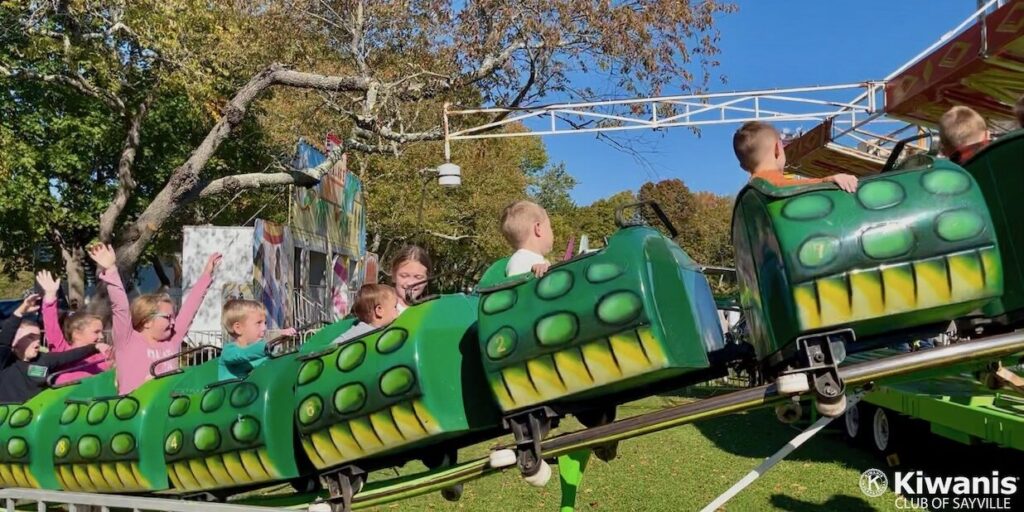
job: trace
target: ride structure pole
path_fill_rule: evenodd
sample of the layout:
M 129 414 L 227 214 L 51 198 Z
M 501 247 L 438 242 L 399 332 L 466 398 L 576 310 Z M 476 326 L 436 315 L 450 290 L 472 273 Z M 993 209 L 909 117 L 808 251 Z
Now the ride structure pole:
M 764 474 L 828 425 L 835 417 L 822 416 L 813 424 L 794 438 L 761 464 L 746 475 L 729 489 L 703 508 L 701 512 L 713 512 L 717 510 Z M 863 398 L 863 392 L 859 392 L 848 400 L 846 410 L 855 406 Z

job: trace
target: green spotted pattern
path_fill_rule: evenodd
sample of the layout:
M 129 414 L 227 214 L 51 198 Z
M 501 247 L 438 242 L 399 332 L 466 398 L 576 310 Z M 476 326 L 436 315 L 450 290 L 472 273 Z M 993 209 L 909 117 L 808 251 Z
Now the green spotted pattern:
M 168 414 L 173 417 L 177 417 L 183 415 L 188 411 L 190 404 L 190 398 L 182 396 L 174 398 L 170 404 L 168 410 Z
M 378 338 L 376 345 L 377 351 L 382 354 L 386 354 L 399 350 L 408 337 L 408 333 L 406 330 L 399 328 L 394 328 L 386 331 Z
M 318 395 L 312 395 L 303 400 L 297 412 L 299 422 L 304 425 L 308 425 L 317 421 L 323 413 L 323 401 Z
M 808 267 L 816 267 L 828 264 L 835 260 L 839 252 L 840 245 L 840 241 L 836 238 L 829 236 L 818 236 L 810 238 L 804 242 L 799 250 L 798 257 L 799 261 L 804 265 Z
M 87 435 L 79 439 L 78 446 L 78 452 L 81 457 L 87 459 L 93 459 L 99 457 L 101 450 L 101 443 L 97 436 Z
M 64 425 L 70 424 L 76 420 L 80 412 L 81 406 L 75 403 L 67 404 L 61 416 L 60 421 L 61 424 Z
M 244 382 L 237 385 L 233 390 L 230 397 L 230 403 L 232 407 L 239 408 L 245 407 L 253 403 L 259 397 L 259 389 L 253 384 L 248 382 Z
M 231 428 L 232 437 L 237 441 L 245 443 L 254 441 L 258 438 L 260 431 L 260 424 L 258 420 L 251 416 L 243 416 L 235 421 Z
M 337 365 L 338 369 L 344 372 L 351 371 L 360 366 L 365 359 L 367 350 L 365 343 L 360 341 L 348 344 L 340 351 L 337 361 Z
M 624 270 L 622 267 L 614 263 L 607 262 L 591 264 L 586 271 L 586 279 L 590 282 L 596 284 L 609 281 L 623 274 Z
M 493 293 L 484 298 L 481 308 L 485 314 L 493 314 L 505 311 L 509 309 L 515 305 L 517 297 L 515 289 L 505 289 Z
M 517 336 L 515 330 L 510 327 L 503 327 L 489 338 L 486 348 L 487 356 L 493 360 L 499 360 L 511 354 L 515 349 L 517 342 Z
M 819 194 L 811 194 L 797 197 L 787 202 L 783 208 L 782 213 L 785 217 L 795 220 L 812 220 L 826 217 L 833 209 L 833 203 L 827 196 Z
M 122 432 L 113 436 L 111 440 L 111 450 L 117 455 L 125 455 L 134 450 L 136 442 L 134 437 L 130 433 Z
M 207 390 L 201 400 L 200 408 L 203 412 L 210 413 L 219 409 L 224 403 L 226 396 L 226 392 L 223 386 L 219 386 Z
M 215 425 L 202 425 L 195 430 L 193 437 L 193 442 L 196 448 L 201 451 L 212 451 L 218 448 L 221 440 L 219 431 Z
M 914 241 L 913 233 L 905 226 L 898 224 L 886 224 L 866 229 L 861 238 L 864 253 L 869 257 L 881 260 L 901 256 L 910 252 L 913 247 Z
M 139 405 L 135 399 L 128 397 L 119 400 L 116 404 L 114 410 L 115 417 L 121 420 L 128 420 L 134 417 L 138 413 Z
M 177 429 L 169 433 L 165 441 L 165 453 L 169 455 L 174 455 L 181 451 L 183 444 L 183 435 L 182 431 Z
M 297 381 L 299 385 L 305 385 L 317 379 L 322 373 L 324 365 L 321 359 L 312 359 L 304 362 L 299 371 Z
M 982 232 L 984 228 L 984 220 L 976 213 L 969 210 L 957 210 L 941 213 L 936 220 L 936 229 L 937 233 L 942 239 L 952 242 L 970 239 L 976 236 Z
M 563 312 L 550 315 L 543 318 L 537 323 L 535 333 L 538 341 L 541 345 L 548 346 L 554 346 L 564 344 L 569 342 L 575 338 L 579 330 L 579 326 L 578 319 L 571 313 Z
M 642 302 L 639 296 L 630 291 L 621 291 L 610 294 L 601 300 L 597 309 L 597 316 L 604 323 L 613 325 L 624 324 L 632 321 L 638 317 L 642 310 Z
M 360 383 L 356 382 L 342 386 L 336 391 L 334 397 L 334 406 L 338 413 L 343 414 L 350 414 L 356 412 L 362 408 L 366 402 L 367 395 L 365 387 Z
M 16 458 L 21 458 L 27 456 L 29 451 L 27 442 L 23 438 L 17 437 L 13 437 L 7 441 L 7 450 L 10 456 Z
M 951 170 L 941 169 L 925 173 L 922 177 L 922 185 L 924 189 L 931 193 L 939 195 L 955 195 L 965 192 L 970 189 L 971 183 L 966 174 Z
M 866 208 L 872 210 L 879 210 L 899 205 L 905 198 L 906 194 L 902 186 L 895 182 L 887 180 L 876 180 L 865 184 L 857 189 L 857 196 L 862 205 Z
M 563 270 L 550 272 L 542 278 L 536 288 L 536 292 L 539 297 L 546 300 L 550 300 L 558 298 L 566 294 L 572 289 L 573 283 L 573 276 L 570 272 Z
M 86 418 L 88 423 L 91 425 L 97 425 L 105 419 L 109 411 L 109 404 L 105 401 L 100 401 L 92 404 L 88 409 Z
M 65 436 L 59 439 L 55 445 L 54 451 L 54 455 L 59 458 L 65 457 L 70 453 L 71 442 L 69 437 Z
M 9 410 L 7 406 L 0 406 L 0 424 L 1 424 L 6 420 Z
M 12 412 L 9 422 L 10 426 L 17 428 L 23 427 L 31 421 L 32 417 L 32 411 L 27 408 L 21 407 Z
M 386 396 L 392 397 L 405 393 L 412 387 L 415 382 L 415 378 L 412 371 L 408 368 L 403 366 L 390 369 L 381 376 L 380 383 L 380 388 L 382 393 Z

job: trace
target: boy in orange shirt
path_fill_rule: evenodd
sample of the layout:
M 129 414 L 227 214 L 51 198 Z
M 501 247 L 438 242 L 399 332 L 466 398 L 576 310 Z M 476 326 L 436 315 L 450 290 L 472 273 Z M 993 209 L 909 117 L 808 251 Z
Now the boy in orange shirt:
M 751 175 L 750 179 L 761 178 L 778 187 L 830 182 L 835 184 L 842 190 L 852 193 L 856 191 L 859 182 L 855 176 L 841 173 L 823 178 L 798 179 L 785 176 L 783 171 L 786 164 L 786 157 L 780 134 L 772 125 L 758 121 L 749 121 L 741 126 L 734 135 L 733 144 L 734 150 L 741 167 Z

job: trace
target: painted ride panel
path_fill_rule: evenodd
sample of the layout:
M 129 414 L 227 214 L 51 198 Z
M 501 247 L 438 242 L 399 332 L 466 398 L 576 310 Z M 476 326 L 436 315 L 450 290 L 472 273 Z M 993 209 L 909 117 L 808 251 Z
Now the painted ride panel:
M 964 164 L 965 169 L 974 177 L 982 191 L 993 220 L 996 235 L 999 240 L 999 249 L 1004 268 L 1004 295 L 985 309 L 986 316 L 996 317 L 1008 314 L 1008 323 L 1017 324 L 1024 319 L 1024 221 L 1024 167 L 1024 129 L 1000 137 Z
M 290 415 L 283 412 L 295 409 L 295 395 L 281 375 L 295 375 L 299 365 L 294 353 L 270 361 L 254 369 L 247 378 L 210 382 L 208 370 L 192 372 L 189 377 L 180 381 L 172 391 L 173 398 L 168 406 L 163 445 L 168 475 L 176 490 L 193 491 L 240 487 L 298 477 L 294 449 L 294 424 Z M 212 366 L 216 370 L 216 360 Z
M 184 368 L 181 373 L 170 373 L 148 381 L 128 395 L 118 396 L 112 384 L 107 393 L 84 393 L 64 401 L 59 427 L 60 437 L 51 451 L 59 480 L 64 490 L 88 492 L 135 492 L 163 490 L 169 488 L 163 453 L 163 433 L 171 391 L 179 380 L 203 368 Z M 106 379 L 113 383 L 114 371 L 108 371 L 100 375 L 86 379 L 74 387 L 82 387 L 81 392 L 93 381 Z
M 741 298 L 759 360 L 793 343 L 798 336 L 843 327 L 853 328 L 859 338 L 957 318 L 983 306 L 1003 293 L 1002 265 L 995 230 L 978 183 L 960 167 L 947 160 L 934 160 L 928 167 L 890 172 L 863 179 L 856 194 L 848 194 L 827 183 L 778 188 L 758 178 L 740 192 L 734 212 L 732 237 L 736 252 Z
M 58 489 L 60 484 L 55 475 L 52 454 L 57 437 L 58 426 L 64 407 L 64 401 L 75 394 L 75 386 L 68 386 L 42 393 L 22 404 L 13 403 L 0 405 L 0 484 L 4 487 L 43 487 L 53 489 Z M 88 391 L 103 391 L 96 389 L 89 389 Z
M 371 457 L 433 444 L 481 429 L 494 427 L 499 422 L 479 367 L 475 326 L 478 297 L 458 294 L 439 297 L 410 307 L 392 324 L 336 346 L 322 340 L 309 340 L 327 347 L 323 350 L 305 355 L 297 376 L 295 392 L 298 402 L 295 414 L 303 451 L 317 469 L 325 469 Z
M 724 347 L 712 293 L 699 268 L 677 244 L 650 227 L 637 226 L 621 229 L 608 239 L 607 247 L 552 267 L 542 278 L 536 279 L 530 273 L 494 282 L 482 281 L 479 317 L 479 336 L 483 365 L 491 390 L 504 413 L 540 404 L 592 397 L 627 389 L 709 366 L 708 353 Z M 499 275 L 493 266 L 488 276 Z

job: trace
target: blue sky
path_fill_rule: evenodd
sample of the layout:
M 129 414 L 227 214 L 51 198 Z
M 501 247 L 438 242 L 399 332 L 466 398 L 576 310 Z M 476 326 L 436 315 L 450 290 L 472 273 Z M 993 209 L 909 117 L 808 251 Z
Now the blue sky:
M 721 18 L 719 25 L 722 35 L 719 73 L 726 75 L 728 84 L 711 86 L 715 92 L 848 83 L 885 77 L 951 30 L 977 8 L 975 0 L 865 0 L 836 2 L 830 1 L 747 1 L 739 1 L 739 12 Z M 745 181 L 745 176 L 735 163 L 731 147 L 731 137 L 737 126 L 704 127 L 700 139 L 684 127 L 661 132 L 631 132 L 626 141 L 644 149 L 649 168 L 639 165 L 632 156 L 615 149 L 591 135 L 577 134 L 544 137 L 551 162 L 565 162 L 569 172 L 580 182 L 571 195 L 577 203 L 583 205 L 625 189 L 637 189 L 645 182 L 679 177 L 692 189 L 727 194 L 735 193 Z M 813 122 L 802 123 L 804 128 L 812 128 Z

